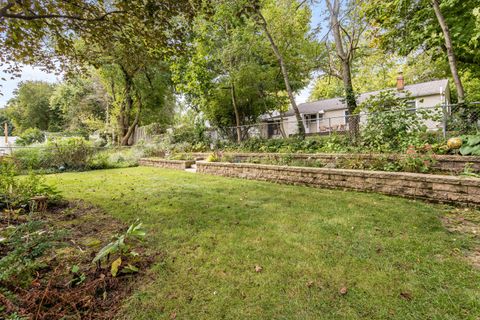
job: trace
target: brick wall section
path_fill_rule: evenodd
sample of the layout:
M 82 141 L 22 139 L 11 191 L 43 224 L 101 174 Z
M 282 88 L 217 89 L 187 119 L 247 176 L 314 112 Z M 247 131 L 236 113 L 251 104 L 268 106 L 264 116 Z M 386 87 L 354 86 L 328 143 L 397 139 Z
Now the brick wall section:
M 195 161 L 185 160 L 172 160 L 157 158 L 143 158 L 139 160 L 139 165 L 144 166 L 148 166 L 166 168 L 182 170 L 184 170 L 191 167 L 191 165 L 195 163 Z
M 242 161 L 252 157 L 279 157 L 288 156 L 295 159 L 303 159 L 320 160 L 326 163 L 335 163 L 338 161 L 349 159 L 353 159 L 367 161 L 373 161 L 380 158 L 382 159 L 395 160 L 403 155 L 387 154 L 352 154 L 330 153 L 307 154 L 303 153 L 234 153 L 224 152 L 223 154 L 236 158 Z M 480 156 L 466 156 L 444 155 L 433 155 L 432 158 L 436 161 L 432 166 L 435 170 L 444 172 L 459 173 L 463 171 L 467 163 L 470 163 L 472 170 L 476 172 L 480 172 Z M 199 159 L 205 159 L 209 153 L 191 153 L 192 156 Z
M 362 191 L 367 191 L 412 198 L 419 198 L 437 202 L 454 203 L 480 207 L 480 179 L 477 178 L 407 173 L 354 170 L 319 168 L 309 168 L 237 163 L 214 163 L 197 161 L 197 172 L 208 174 L 274 182 L 286 184 L 302 185 L 325 188 L 335 188 Z

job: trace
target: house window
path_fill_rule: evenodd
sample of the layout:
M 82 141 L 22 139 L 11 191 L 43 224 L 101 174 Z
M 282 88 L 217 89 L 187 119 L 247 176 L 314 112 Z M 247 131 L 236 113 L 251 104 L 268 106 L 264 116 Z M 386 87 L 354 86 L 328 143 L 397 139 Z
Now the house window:
M 268 137 L 276 136 L 281 134 L 280 127 L 280 121 L 278 120 L 274 120 L 276 121 L 272 121 L 268 122 L 267 129 L 268 133 Z
M 414 100 L 410 100 L 412 101 L 407 101 L 406 103 L 408 107 L 408 111 L 414 113 L 416 112 L 416 101 Z
M 305 114 L 304 117 L 307 124 L 316 123 L 316 122 L 318 118 L 320 119 L 321 119 L 322 115 L 320 115 L 320 118 L 318 117 L 319 115 L 318 113 L 313 113 L 315 114 Z

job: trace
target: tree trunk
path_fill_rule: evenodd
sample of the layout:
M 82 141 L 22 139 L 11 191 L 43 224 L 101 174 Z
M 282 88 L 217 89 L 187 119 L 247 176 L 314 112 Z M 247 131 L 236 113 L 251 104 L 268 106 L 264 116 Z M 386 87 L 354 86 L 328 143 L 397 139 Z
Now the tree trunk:
M 127 131 L 122 138 L 121 143 L 121 145 L 125 146 L 129 145 L 129 140 L 130 138 L 134 133 L 139 122 L 142 106 L 142 102 L 140 97 L 138 94 L 138 108 L 133 123 L 129 126 L 128 127 Z
M 298 127 L 298 131 L 299 135 L 302 139 L 305 138 L 305 132 L 306 132 L 304 124 L 293 94 L 289 79 L 288 71 L 284 61 L 283 57 L 278 48 L 267 27 L 267 23 L 265 19 L 259 10 L 260 9 L 255 9 L 258 16 L 262 21 L 259 23 L 266 35 L 271 45 L 273 51 L 280 65 L 281 70 L 284 80 L 286 89 L 288 96 L 296 117 Z
M 458 103 L 463 103 L 465 98 L 464 89 L 460 78 L 458 73 L 456 57 L 453 48 L 450 32 L 440 8 L 438 0 L 432 0 L 432 4 L 438 21 L 441 27 L 444 37 L 448 60 L 454 82 L 456 87 L 458 98 Z
M 235 115 L 236 125 L 237 142 L 239 143 L 242 141 L 241 128 L 240 118 L 238 110 L 236 98 L 235 87 L 233 80 L 231 83 L 231 94 L 232 102 L 234 110 Z
M 121 105 L 120 111 L 118 116 L 121 136 L 120 139 L 120 145 L 128 145 L 128 136 L 126 140 L 125 138 L 130 130 L 130 113 L 133 108 L 133 100 L 132 93 L 133 81 L 132 77 L 124 67 L 120 64 L 120 68 L 123 74 L 125 83 L 124 94 L 124 99 Z
M 337 55 L 341 62 L 342 71 L 341 72 L 343 82 L 348 113 L 349 113 L 347 122 L 349 127 L 348 130 L 354 140 L 356 140 L 358 136 L 358 120 L 357 116 L 352 116 L 357 106 L 355 95 L 352 82 L 351 71 L 351 61 L 353 52 L 350 51 L 346 52 L 344 48 L 340 28 L 340 23 L 338 19 L 340 8 L 340 3 L 338 0 L 334 0 L 333 6 L 329 0 L 325 0 L 330 14 L 330 25 L 333 32 Z

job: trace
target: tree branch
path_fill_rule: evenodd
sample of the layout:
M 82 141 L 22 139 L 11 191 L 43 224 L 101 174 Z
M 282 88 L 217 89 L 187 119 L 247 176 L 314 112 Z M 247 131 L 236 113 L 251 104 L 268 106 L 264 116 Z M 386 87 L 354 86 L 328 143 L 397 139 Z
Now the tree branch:
M 91 22 L 104 20 L 107 17 L 112 14 L 125 13 L 125 11 L 118 10 L 114 11 L 108 12 L 100 16 L 93 18 L 88 18 L 80 16 L 70 15 L 53 14 L 37 15 L 38 14 L 26 15 L 6 12 L 14 5 L 10 3 L 10 4 L 1 9 L 0 10 L 0 18 L 6 18 L 23 20 L 32 21 L 30 20 L 51 19 L 65 19 L 83 21 L 91 21 Z

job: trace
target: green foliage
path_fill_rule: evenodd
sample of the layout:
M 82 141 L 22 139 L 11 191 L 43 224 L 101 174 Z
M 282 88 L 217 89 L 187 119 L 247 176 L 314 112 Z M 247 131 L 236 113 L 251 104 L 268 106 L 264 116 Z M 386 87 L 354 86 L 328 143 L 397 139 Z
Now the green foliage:
M 207 162 L 217 162 L 221 161 L 221 156 L 219 154 L 215 153 L 211 153 L 211 155 L 210 153 L 206 159 Z
M 21 146 L 25 146 L 30 145 L 36 143 L 41 143 L 45 141 L 45 135 L 42 131 L 37 128 L 28 128 L 20 134 L 18 139 L 14 143 Z
M 71 77 L 65 81 L 57 85 L 49 101 L 51 109 L 56 110 L 61 116 L 61 126 L 63 131 L 71 132 L 85 136 L 95 131 L 105 131 L 105 124 L 107 109 L 110 102 L 105 88 L 100 81 L 98 76 L 92 71 L 83 77 L 79 76 Z
M 273 53 L 269 42 L 259 27 L 251 17 L 245 15 L 246 2 L 240 1 L 234 2 L 221 0 L 211 1 L 212 7 L 203 14 L 196 17 L 193 27 L 193 41 L 191 53 L 182 60 L 173 64 L 174 73 L 173 78 L 179 89 L 186 95 L 187 101 L 201 111 L 213 126 L 222 128 L 227 136 L 234 132 L 226 128 L 237 124 L 236 114 L 240 125 L 256 122 L 259 116 L 277 109 L 285 110 L 288 105 L 284 81 L 281 75 L 277 59 Z M 308 75 L 312 68 L 315 43 L 308 33 L 309 29 L 310 11 L 308 6 L 299 6 L 298 1 L 290 0 L 264 1 L 262 11 L 268 23 L 269 28 L 286 63 L 292 88 L 295 92 L 305 86 Z
M 426 119 L 434 119 L 439 116 L 435 110 L 411 110 L 412 106 L 408 105 L 408 96 L 404 98 L 397 97 L 393 91 L 383 91 L 376 95 L 371 97 L 364 102 L 359 108 L 369 114 L 366 123 L 362 128 L 361 132 L 362 138 L 362 143 L 366 148 L 380 152 L 399 151 L 404 151 L 411 145 L 422 145 L 426 142 L 422 138 L 427 131 L 427 127 L 424 122 Z
M 0 164 L 0 208 L 14 209 L 19 208 L 28 209 L 31 202 L 31 198 L 35 196 L 47 196 L 51 202 L 59 198 L 58 193 L 55 188 L 45 183 L 45 178 L 32 172 L 27 177 L 16 177 L 17 172 L 14 164 L 10 162 L 2 160 Z
M 86 169 L 94 170 L 97 169 L 103 169 L 120 168 L 136 166 L 138 165 L 138 160 L 143 157 L 157 156 L 162 155 L 155 145 L 146 145 L 148 146 L 143 146 L 124 148 L 97 149 L 88 159 L 86 163 Z
M 462 171 L 461 175 L 466 176 L 474 177 L 476 178 L 480 178 L 480 172 L 475 172 L 475 170 L 473 168 L 473 163 L 466 163 L 466 164 L 463 171 Z
M 6 123 L 8 127 L 8 134 L 11 135 L 12 135 L 13 129 L 14 128 L 13 125 L 12 121 L 10 118 L 7 114 L 6 110 L 3 108 L 1 108 L 0 111 L 0 130 L 2 129 L 4 129 L 4 124 Z M 3 130 L 2 131 L 1 130 L 3 136 Z
M 20 83 L 14 93 L 14 97 L 8 102 L 6 111 L 8 116 L 12 121 L 17 131 L 21 132 L 29 128 L 36 128 L 45 131 L 58 131 L 60 126 L 60 115 L 54 110 L 50 108 L 49 101 L 56 85 L 41 81 L 26 81 Z
M 404 58 L 400 57 L 397 53 L 385 52 L 377 48 L 363 47 L 358 50 L 352 66 L 352 79 L 354 90 L 359 94 L 379 90 L 395 88 L 396 84 L 396 80 L 399 70 L 402 71 L 406 84 L 411 84 L 439 79 L 448 77 L 448 69 L 444 61 L 432 61 L 431 53 L 413 53 Z M 312 101 L 331 98 L 340 97 L 344 95 L 343 83 L 337 78 L 332 76 L 322 75 L 315 80 L 315 84 L 308 99 Z M 476 79 L 472 79 L 469 83 L 472 88 L 468 91 L 473 93 L 478 86 L 475 86 Z
M 40 258 L 52 248 L 56 247 L 62 236 L 62 232 L 54 232 L 50 231 L 45 223 L 38 221 L 32 221 L 16 226 L 12 226 L 4 232 L 0 233 L 0 238 L 4 237 L 1 243 L 8 253 L 0 259 L 0 284 L 3 286 L 25 286 L 29 285 L 34 275 L 35 270 L 44 266 Z
M 471 135 L 463 136 L 461 137 L 463 142 L 459 152 L 463 155 L 465 155 L 480 156 L 480 134 L 476 134 L 478 135 Z
M 62 170 L 84 170 L 87 166 L 87 160 L 92 156 L 94 149 L 91 143 L 80 137 L 61 137 L 59 138 L 51 138 L 46 144 L 36 145 L 23 149 L 17 149 L 12 155 L 12 159 L 20 170 Z
M 109 243 L 100 250 L 95 257 L 92 262 L 97 264 L 100 268 L 102 261 L 109 262 L 111 257 L 115 257 L 115 259 L 111 265 L 111 272 L 114 277 L 117 275 L 121 267 L 122 262 L 122 258 L 131 256 L 135 258 L 139 254 L 132 250 L 132 245 L 135 240 L 142 240 L 146 235 L 146 231 L 142 228 L 142 224 L 138 220 L 131 224 L 125 233 L 115 236 L 113 241 Z M 124 267 L 126 273 L 136 272 L 139 270 L 134 266 L 130 264 Z
M 430 1 L 426 0 L 416 1 L 395 0 L 391 1 L 375 0 L 369 0 L 362 3 L 364 11 L 372 25 L 376 27 L 374 35 L 376 43 L 383 48 L 398 52 L 402 55 L 406 55 L 420 48 L 442 48 L 444 44 L 444 38 Z M 474 8 L 479 4 L 474 0 L 451 0 L 440 2 L 443 15 L 449 28 L 458 62 L 468 64 L 475 64 L 480 57 L 476 49 L 478 37 L 478 31 L 475 27 L 476 20 Z M 441 50 L 436 50 L 435 59 L 445 59 L 446 53 Z
M 244 141 L 240 144 L 229 144 L 228 145 L 218 146 L 227 151 L 263 152 L 293 153 L 298 152 L 308 153 L 327 152 L 346 152 L 356 150 L 351 144 L 347 136 L 333 134 L 329 136 L 309 137 L 306 139 L 291 138 L 283 139 L 264 139 L 254 138 Z
M 87 160 L 93 152 L 92 144 L 81 137 L 69 137 L 67 138 L 61 138 L 48 141 L 46 146 L 50 153 L 50 159 L 51 166 L 59 168 L 62 167 L 65 169 L 76 170 L 84 169 L 86 166 Z

